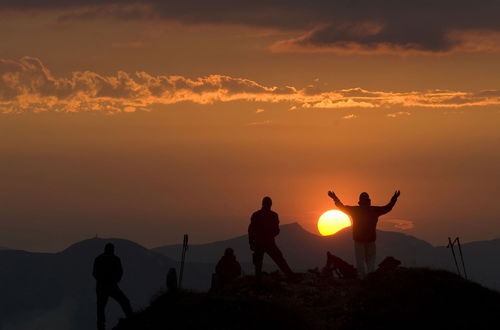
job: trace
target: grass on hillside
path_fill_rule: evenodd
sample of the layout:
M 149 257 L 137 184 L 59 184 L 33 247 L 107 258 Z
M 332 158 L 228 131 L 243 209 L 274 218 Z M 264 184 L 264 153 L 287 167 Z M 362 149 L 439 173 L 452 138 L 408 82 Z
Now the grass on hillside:
M 242 277 L 219 293 L 180 292 L 176 294 L 164 294 L 159 296 L 143 311 L 120 323 L 115 330 L 203 329 L 339 329 L 343 330 L 368 329 L 491 329 L 498 327 L 500 307 L 500 294 L 446 271 L 423 269 L 399 269 L 393 272 L 372 274 L 365 280 L 343 280 L 323 277 L 315 273 L 300 274 L 298 280 L 289 282 L 278 273 L 269 274 L 258 287 L 253 276 Z

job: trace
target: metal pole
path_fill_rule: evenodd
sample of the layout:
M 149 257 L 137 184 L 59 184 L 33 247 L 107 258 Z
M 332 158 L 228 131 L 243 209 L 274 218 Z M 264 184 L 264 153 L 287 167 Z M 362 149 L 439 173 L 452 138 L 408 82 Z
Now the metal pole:
M 461 259 L 462 265 L 462 266 L 464 273 L 465 279 L 469 279 L 468 278 L 465 265 L 463 256 L 461 248 L 461 243 L 460 245 L 459 237 L 457 237 L 456 240 L 458 246 Z
M 448 237 L 448 239 L 449 243 L 447 247 L 450 248 L 453 256 L 454 261 L 457 271 L 457 272 L 461 277 L 461 273 L 457 262 L 455 253 L 454 248 L 454 243 L 452 242 L 450 237 Z
M 179 288 L 182 288 L 182 282 L 184 269 L 185 259 L 186 252 L 188 248 L 188 236 L 189 235 L 185 234 L 183 239 L 183 243 L 181 259 L 181 263 L 179 279 Z

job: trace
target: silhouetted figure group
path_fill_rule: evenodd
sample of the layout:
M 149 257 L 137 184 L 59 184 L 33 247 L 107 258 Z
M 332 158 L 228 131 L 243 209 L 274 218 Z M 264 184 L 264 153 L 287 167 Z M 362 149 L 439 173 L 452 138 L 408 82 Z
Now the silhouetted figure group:
M 384 206 L 372 206 L 370 196 L 365 192 L 361 193 L 359 197 L 358 206 L 349 206 L 343 204 L 333 191 L 329 191 L 328 194 L 333 200 L 338 209 L 350 216 L 352 223 L 352 229 L 356 262 L 356 266 L 358 277 L 363 278 L 369 273 L 375 271 L 376 251 L 376 229 L 379 216 L 383 215 L 391 211 L 400 195 L 400 191 L 396 191 L 388 204 Z M 252 214 L 248 232 L 250 248 L 253 252 L 253 261 L 255 268 L 255 276 L 259 282 L 262 272 L 263 257 L 266 252 L 287 276 L 292 277 L 293 273 L 275 242 L 275 237 L 280 233 L 278 214 L 271 210 L 272 202 L 271 197 L 264 197 L 262 201 L 262 208 Z M 354 278 L 355 273 L 351 270 L 343 276 Z
M 343 204 L 333 191 L 329 191 L 328 195 L 333 199 L 337 208 L 349 215 L 352 221 L 352 230 L 356 262 L 356 269 L 334 255 L 327 253 L 327 264 L 325 268 L 327 272 L 335 273 L 341 278 L 355 278 L 357 274 L 360 278 L 364 278 L 367 272 L 373 272 L 375 267 L 376 253 L 376 228 L 378 221 L 378 217 L 391 211 L 401 193 L 396 191 L 388 204 L 384 206 L 372 206 L 369 195 L 365 192 L 361 193 L 359 197 L 358 206 L 348 206 Z M 272 202 L 271 198 L 266 196 L 262 201 L 262 208 L 252 214 L 248 230 L 248 235 L 250 248 L 253 252 L 253 261 L 257 283 L 261 280 L 264 254 L 268 254 L 284 274 L 289 278 L 293 278 L 294 274 L 274 240 L 280 233 L 278 214 L 271 210 Z M 120 259 L 114 254 L 114 244 L 107 243 L 104 252 L 95 259 L 93 270 L 93 275 L 96 280 L 97 308 L 97 330 L 105 330 L 105 308 L 109 297 L 114 298 L 121 306 L 126 316 L 132 315 L 132 309 L 128 299 L 118 286 L 123 274 L 123 270 Z M 232 248 L 227 248 L 223 256 L 216 265 L 216 270 L 212 280 L 212 289 L 216 290 L 222 288 L 241 275 L 241 267 L 235 256 Z M 177 281 L 175 270 L 171 269 L 167 278 L 167 286 L 173 293 L 177 288 Z M 396 259 L 384 262 L 385 268 L 390 269 L 398 266 Z
M 116 300 L 120 305 L 126 316 L 130 316 L 132 313 L 132 309 L 129 300 L 121 290 L 118 285 L 123 275 L 123 271 L 120 258 L 114 254 L 114 246 L 111 242 L 105 245 L 104 253 L 95 258 L 93 269 L 93 275 L 96 280 L 97 310 L 97 330 L 105 330 L 105 308 L 110 297 Z

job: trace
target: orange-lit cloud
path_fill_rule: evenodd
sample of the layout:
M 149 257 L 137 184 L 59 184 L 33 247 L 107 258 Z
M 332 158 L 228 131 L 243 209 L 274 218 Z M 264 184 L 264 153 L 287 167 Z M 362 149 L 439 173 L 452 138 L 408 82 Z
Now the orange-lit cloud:
M 354 114 L 348 114 L 350 115 L 346 115 L 341 118 L 348 120 L 359 118 L 358 117 L 358 116 Z
M 133 74 L 122 72 L 107 77 L 91 71 L 73 72 L 69 78 L 55 77 L 45 65 L 37 58 L 25 57 L 19 60 L 10 60 L 0 59 L 0 111 L 5 113 L 53 111 L 68 112 L 88 111 L 129 112 L 144 110 L 153 105 L 165 105 L 183 102 L 191 102 L 199 104 L 212 104 L 218 102 L 245 101 L 252 102 L 285 103 L 289 109 L 334 109 L 412 107 L 429 108 L 444 108 L 448 109 L 500 105 L 500 90 L 488 90 L 476 92 L 450 91 L 445 90 L 398 92 L 369 91 L 359 88 L 325 91 L 310 86 L 301 89 L 291 86 L 266 86 L 252 80 L 221 75 L 213 75 L 192 79 L 181 76 L 155 76 L 145 72 L 137 72 Z M 401 115 L 405 112 L 395 112 L 394 116 Z
M 406 230 L 413 229 L 414 225 L 413 221 L 409 220 L 397 219 L 382 219 L 384 220 L 380 220 L 381 228 L 384 229 L 393 229 Z
M 399 112 L 391 113 L 387 114 L 387 117 L 391 118 L 395 118 L 403 116 L 410 116 L 411 114 L 410 112 L 404 111 L 397 111 Z

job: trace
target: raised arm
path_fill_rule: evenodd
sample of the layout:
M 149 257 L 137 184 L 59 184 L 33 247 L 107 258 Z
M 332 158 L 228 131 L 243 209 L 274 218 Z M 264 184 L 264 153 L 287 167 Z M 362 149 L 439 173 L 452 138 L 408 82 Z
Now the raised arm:
M 378 207 L 379 215 L 382 215 L 387 213 L 390 212 L 396 203 L 398 198 L 400 195 L 400 191 L 398 190 L 396 190 L 390 201 L 387 205 Z
M 333 191 L 328 191 L 328 195 L 334 202 L 337 208 L 338 208 L 343 211 L 347 210 L 346 209 L 345 205 L 343 204 Z

